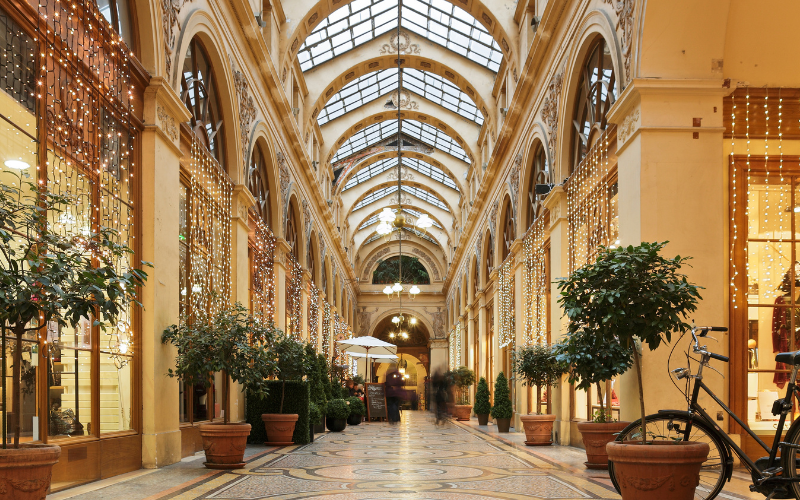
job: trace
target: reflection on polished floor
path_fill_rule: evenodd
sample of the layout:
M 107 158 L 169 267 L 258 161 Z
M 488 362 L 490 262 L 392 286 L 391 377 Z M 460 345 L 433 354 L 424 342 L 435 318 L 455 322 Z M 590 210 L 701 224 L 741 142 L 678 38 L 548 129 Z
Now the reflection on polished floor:
M 576 462 L 581 450 L 564 447 L 533 449 L 517 445 L 515 433 L 499 436 L 479 430 L 475 426 L 452 423 L 436 426 L 428 412 L 404 412 L 400 426 L 377 423 L 350 426 L 342 433 L 326 433 L 307 446 L 279 448 L 248 447 L 247 469 L 233 472 L 209 471 L 203 468 L 201 456 L 152 472 L 146 471 L 106 483 L 92 483 L 86 491 L 70 490 L 47 497 L 53 500 L 76 498 L 89 500 L 112 498 L 141 499 L 258 499 L 265 498 L 285 500 L 320 498 L 331 500 L 410 499 L 453 500 L 506 499 L 619 499 L 604 472 L 582 470 Z M 744 481 L 737 477 L 732 484 L 734 493 L 727 491 L 719 498 L 758 498 L 742 494 Z

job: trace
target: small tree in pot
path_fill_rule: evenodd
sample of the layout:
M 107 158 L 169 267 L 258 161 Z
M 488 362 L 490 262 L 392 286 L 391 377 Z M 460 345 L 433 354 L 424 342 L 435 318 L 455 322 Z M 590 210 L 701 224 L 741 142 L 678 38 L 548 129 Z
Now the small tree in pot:
M 363 417 L 366 413 L 366 407 L 362 400 L 358 397 L 354 396 L 349 396 L 346 400 L 349 406 L 350 414 L 348 417 L 347 422 L 348 425 L 359 425 L 362 421 Z
M 475 375 L 472 370 L 465 366 L 461 366 L 453 372 L 453 380 L 456 392 L 456 398 L 453 413 L 457 420 L 462 421 L 469 421 L 472 410 L 472 404 L 470 406 L 469 389 L 475 382 Z
M 304 344 L 294 337 L 279 332 L 278 336 L 271 349 L 274 354 L 277 367 L 276 376 L 281 383 L 281 401 L 278 414 L 262 414 L 261 418 L 264 423 L 268 440 L 266 444 L 274 446 L 285 446 L 293 444 L 292 438 L 299 415 L 295 414 L 283 414 L 284 403 L 286 395 L 285 387 L 287 381 L 301 380 L 314 370 L 314 357 L 307 356 Z
M 174 345 L 177 349 L 176 368 L 167 370 L 169 376 L 178 378 L 188 385 L 210 387 L 213 383 L 215 373 L 222 373 L 223 421 L 203 425 L 199 428 L 207 458 L 206 467 L 214 469 L 236 469 L 244 467 L 243 456 L 247 438 L 252 427 L 247 423 L 231 423 L 230 416 L 231 381 L 239 383 L 248 391 L 264 398 L 267 394 L 266 379 L 274 374 L 276 367 L 274 357 L 267 347 L 272 343 L 279 331 L 253 317 L 245 307 L 236 302 L 233 306 L 221 307 L 218 312 L 210 316 L 200 310 L 191 318 L 184 318 L 179 325 L 172 325 L 162 333 L 162 343 Z
M 9 392 L 10 411 L 4 407 L 2 414 L 2 449 L 0 453 L 0 482 L 9 486 L 9 494 L 20 500 L 44 498 L 50 486 L 52 468 L 60 457 L 60 446 L 20 443 L 24 395 L 36 395 L 37 370 L 31 361 L 38 353 L 44 328 L 55 333 L 57 342 L 62 327 L 74 327 L 91 317 L 93 326 L 108 334 L 109 347 L 126 351 L 134 345 L 127 331 L 132 308 L 141 305 L 137 300 L 137 290 L 146 282 L 147 274 L 139 269 L 128 269 L 127 262 L 133 250 L 119 243 L 122 239 L 115 230 L 101 227 L 94 231 L 74 223 L 68 225 L 56 221 L 76 219 L 67 210 L 78 203 L 74 196 L 53 194 L 31 182 L 26 182 L 27 174 L 16 176 L 15 182 L 3 182 L 0 192 L 0 324 L 2 328 L 2 354 L 10 358 L 12 372 L 9 378 L 6 372 L 7 360 L 2 363 L 2 394 Z M 13 432 L 13 447 L 9 448 L 7 432 Z M 35 425 L 32 417 L 26 427 Z M 23 352 L 31 356 L 26 361 Z M 14 175 L 6 170 L 4 176 Z
M 695 311 L 700 298 L 698 287 L 679 272 L 689 259 L 685 257 L 666 258 L 659 254 L 667 243 L 663 242 L 601 250 L 596 262 L 579 269 L 559 284 L 562 304 L 570 320 L 570 333 L 583 330 L 606 343 L 618 343 L 631 350 L 638 380 L 641 421 L 645 421 L 644 394 L 642 380 L 641 355 L 636 344 L 637 340 L 654 350 L 664 341 L 670 342 L 672 332 L 687 332 L 691 327 L 686 321 L 688 314 Z M 671 475 L 671 479 L 663 482 L 662 486 L 647 492 L 650 498 L 669 499 L 691 497 L 698 481 L 680 481 L 681 477 L 699 476 L 699 470 L 710 449 L 706 443 L 679 442 L 671 446 L 650 446 L 643 454 L 638 447 L 647 444 L 647 434 L 641 431 L 641 444 L 610 442 L 607 447 L 609 458 L 615 465 L 617 476 L 627 478 L 621 482 L 623 499 L 636 498 L 638 490 L 629 485 L 644 484 L 649 478 L 649 474 L 657 470 L 660 476 Z M 647 456 L 648 467 L 642 467 L 643 456 Z
M 510 421 L 513 415 L 513 407 L 509 395 L 509 383 L 502 370 L 498 375 L 495 382 L 494 405 L 491 411 L 491 415 L 495 420 L 498 428 L 498 432 L 509 432 L 510 426 Z
M 306 354 L 313 363 L 312 370 L 309 376 L 310 388 L 310 401 L 316 404 L 320 414 L 318 418 L 310 420 L 313 427 L 313 432 L 319 433 L 324 432 L 324 419 L 325 409 L 328 399 L 327 394 L 330 390 L 327 372 L 327 365 L 324 355 L 315 353 L 313 346 L 309 344 L 306 347 Z
M 333 432 L 341 432 L 347 427 L 347 420 L 350 415 L 350 408 L 345 399 L 337 398 L 332 400 L 328 403 L 326 419 L 326 424 L 328 429 Z
M 552 347 L 547 344 L 533 344 L 519 347 L 513 354 L 512 362 L 515 372 L 522 377 L 524 381 L 523 385 L 530 387 L 536 387 L 536 414 L 523 415 L 520 417 L 526 434 L 526 445 L 552 445 L 552 434 L 555 415 L 549 414 L 543 415 L 541 411 L 542 387 L 546 390 L 557 385 L 564 370 L 562 366 L 557 360 Z
M 588 391 L 595 385 L 600 408 L 589 421 L 577 424 L 582 437 L 587 455 L 586 467 L 592 469 L 608 469 L 608 457 L 606 453 L 606 444 L 614 440 L 617 433 L 624 429 L 628 422 L 616 422 L 612 420 L 610 407 L 611 395 L 602 393 L 605 382 L 627 371 L 632 365 L 632 349 L 617 342 L 607 342 L 585 329 L 572 329 L 562 343 L 555 345 L 554 349 L 558 361 L 567 367 L 570 382 L 578 389 Z
M 475 401 L 474 412 L 478 418 L 479 425 L 487 425 L 490 412 L 492 408 L 490 400 L 490 393 L 487 381 L 484 377 L 480 377 L 477 387 Z

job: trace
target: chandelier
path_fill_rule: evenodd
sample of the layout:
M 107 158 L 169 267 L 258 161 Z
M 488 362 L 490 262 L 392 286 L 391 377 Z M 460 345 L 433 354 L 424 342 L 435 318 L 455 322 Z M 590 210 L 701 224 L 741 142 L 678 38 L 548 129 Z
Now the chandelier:
M 392 339 L 399 338 L 397 339 L 408 340 L 409 336 L 407 331 L 403 327 L 403 322 L 404 324 L 406 319 L 402 312 L 402 308 L 400 314 L 393 317 L 391 321 L 398 328 L 398 332 L 391 332 L 388 336 Z M 408 321 L 409 326 L 415 326 L 417 323 L 417 319 L 414 317 L 410 317 Z

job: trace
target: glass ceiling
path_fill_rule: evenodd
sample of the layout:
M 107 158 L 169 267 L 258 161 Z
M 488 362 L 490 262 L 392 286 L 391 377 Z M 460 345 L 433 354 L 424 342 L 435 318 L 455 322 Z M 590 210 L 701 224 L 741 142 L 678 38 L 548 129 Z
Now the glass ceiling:
M 376 213 L 363 223 L 357 230 L 359 231 L 377 223 L 379 214 Z M 422 214 L 422 212 L 406 208 L 403 208 L 403 212 L 413 216 L 418 219 Z M 444 229 L 441 225 L 433 219 L 431 219 L 433 226 L 439 229 Z M 391 209 L 396 213 L 398 209 Z
M 341 192 L 343 192 L 347 190 L 371 179 L 397 166 L 397 158 L 393 157 L 379 161 L 363 168 L 354 174 L 347 182 Z M 417 159 L 403 157 L 403 165 L 412 169 L 458 192 L 460 192 L 456 184 L 452 178 L 442 170 L 424 161 Z
M 415 229 L 407 227 L 403 227 L 404 230 L 430 242 L 437 246 L 440 246 L 438 242 L 430 236 Z M 361 246 L 365 246 L 383 237 L 382 235 L 376 233 L 365 241 Z
M 396 67 L 367 74 L 350 83 L 344 87 L 330 99 L 318 117 L 319 126 L 344 115 L 397 89 L 398 73 Z M 479 125 L 483 124 L 484 118 L 470 97 L 450 82 L 433 73 L 414 69 L 403 69 L 403 76 L 404 88 L 468 119 L 473 121 Z
M 446 212 L 450 212 L 446 204 L 442 201 L 434 194 L 419 188 L 412 186 L 401 185 L 402 191 L 410 194 Z M 397 192 L 397 186 L 393 185 L 371 191 L 360 201 L 352 208 L 352 213 L 364 207 L 389 195 Z
M 453 51 L 494 72 L 498 71 L 503 56 L 498 45 L 484 27 L 467 12 L 445 0 L 404 0 L 401 15 L 401 25 L 413 32 Z M 335 11 L 320 23 L 306 39 L 297 55 L 302 71 L 306 71 L 377 37 L 397 27 L 398 0 L 357 0 Z
M 463 148 L 445 133 L 425 123 L 414 120 L 403 120 L 402 132 L 411 137 L 422 141 L 469 164 L 469 158 Z M 360 151 L 372 144 L 393 135 L 397 135 L 397 120 L 393 119 L 371 125 L 350 137 L 337 151 L 331 162 L 333 164 L 340 160 Z

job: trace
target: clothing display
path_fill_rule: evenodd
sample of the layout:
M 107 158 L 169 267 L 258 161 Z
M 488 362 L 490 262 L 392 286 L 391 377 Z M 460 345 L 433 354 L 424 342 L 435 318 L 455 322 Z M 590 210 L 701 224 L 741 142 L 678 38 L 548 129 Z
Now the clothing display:
M 789 331 L 791 327 L 790 312 L 790 308 L 784 307 L 777 307 L 773 309 L 772 331 L 773 353 L 787 352 L 790 350 Z M 777 371 L 773 375 L 773 382 L 777 387 L 782 389 L 790 377 L 790 373 Z M 775 302 L 776 307 L 786 304 L 785 296 L 778 296 Z M 789 368 L 783 363 L 778 362 L 776 365 L 776 370 L 788 370 Z M 798 345 L 800 339 L 795 331 L 794 345 Z

